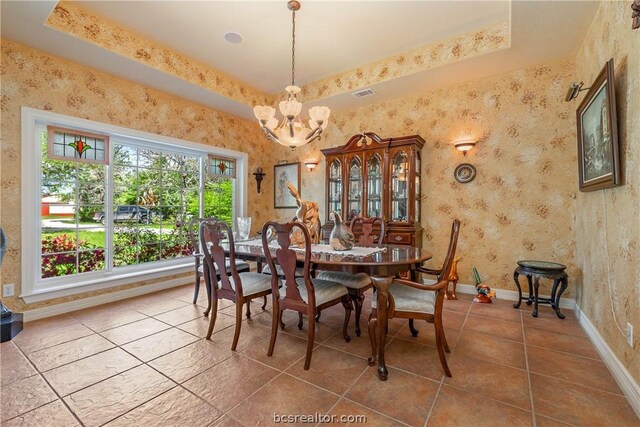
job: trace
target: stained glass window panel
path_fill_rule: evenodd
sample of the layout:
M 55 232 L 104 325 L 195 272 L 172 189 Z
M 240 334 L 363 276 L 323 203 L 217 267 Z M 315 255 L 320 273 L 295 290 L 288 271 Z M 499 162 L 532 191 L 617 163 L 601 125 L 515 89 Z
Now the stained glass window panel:
M 207 170 L 209 175 L 224 177 L 236 178 L 236 165 L 235 160 L 219 157 L 209 156 L 209 164 Z
M 87 163 L 108 164 L 109 156 L 108 150 L 109 144 L 109 137 L 104 135 L 93 134 L 77 130 L 61 128 L 53 126 L 48 126 L 48 143 L 47 158 L 52 159 L 67 160 Z

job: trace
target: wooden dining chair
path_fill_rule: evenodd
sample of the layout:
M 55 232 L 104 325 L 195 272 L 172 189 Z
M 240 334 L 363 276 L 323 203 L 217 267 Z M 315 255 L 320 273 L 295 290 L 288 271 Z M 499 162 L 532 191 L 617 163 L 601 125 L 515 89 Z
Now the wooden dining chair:
M 351 311 L 351 304 L 347 289 L 340 283 L 310 277 L 311 260 L 311 241 L 309 233 L 305 226 L 297 222 L 281 224 L 274 222 L 268 222 L 263 225 L 262 237 L 264 254 L 272 271 L 276 271 L 276 262 L 282 269 L 284 276 L 284 286 L 280 288 L 281 279 L 276 275 L 266 276 L 270 277 L 272 294 L 272 327 L 268 355 L 272 357 L 277 336 L 278 324 L 284 329 L 285 325 L 282 321 L 283 310 L 293 310 L 299 313 L 298 329 L 302 329 L 303 323 L 303 315 L 307 314 L 308 328 L 308 339 L 304 369 L 309 370 L 314 343 L 315 329 L 315 317 L 320 310 L 342 303 L 345 310 L 345 317 L 343 327 L 343 338 L 348 342 L 350 338 L 347 332 L 347 328 Z M 290 232 L 297 227 L 301 229 L 305 239 L 304 248 L 303 278 L 297 278 L 295 274 L 297 259 L 297 253 L 291 247 Z M 272 226 L 277 236 L 279 248 L 274 250 L 275 257 L 272 253 L 267 240 L 267 230 Z
M 213 332 L 217 316 L 217 304 L 219 299 L 226 299 L 234 302 L 236 307 L 236 316 L 235 331 L 231 350 L 235 351 L 239 337 L 243 318 L 242 312 L 243 304 L 247 303 L 247 317 L 250 317 L 250 301 L 255 298 L 264 297 L 264 302 L 261 309 L 265 310 L 267 301 L 266 297 L 272 290 L 269 276 L 254 272 L 239 272 L 236 265 L 233 234 L 229 226 L 225 222 L 205 220 L 200 223 L 200 239 L 205 261 L 207 266 L 205 270 L 205 280 L 213 291 L 210 300 L 212 310 L 206 339 L 210 339 Z M 227 257 L 222 243 L 228 238 L 229 254 Z
M 362 273 L 352 274 L 344 272 L 326 271 L 322 271 L 318 273 L 317 277 L 321 279 L 334 281 L 342 284 L 348 289 L 349 295 L 354 304 L 355 310 L 355 331 L 357 336 L 361 336 L 360 321 L 363 303 L 365 298 L 364 293 L 373 286 L 369 277 L 366 273 Z M 378 217 L 367 218 L 360 216 L 352 218 L 350 225 L 352 232 L 356 224 L 362 223 L 362 233 L 359 237 L 358 244 L 363 246 L 378 244 L 382 244 L 385 236 L 385 223 L 382 218 Z M 380 230 L 378 235 L 373 234 L 374 230 L 374 226 L 378 221 L 380 224 Z
M 282 269 L 279 265 L 276 264 L 276 271 L 278 276 L 282 279 L 284 278 L 284 273 Z M 262 269 L 262 273 L 265 274 L 271 274 L 271 269 L 269 265 L 265 265 Z M 295 272 L 296 277 L 303 277 L 303 275 L 302 268 L 298 267 Z M 294 216 L 291 221 L 292 222 L 297 222 L 298 220 L 297 216 Z
M 200 280 L 204 275 L 204 270 L 206 263 L 202 263 L 203 254 L 201 248 L 199 236 L 200 224 L 204 221 L 218 221 L 216 217 L 203 218 L 193 217 L 187 224 L 187 229 L 190 247 L 194 258 L 195 272 L 195 282 L 193 304 L 196 304 L 198 298 L 200 287 Z M 239 273 L 250 271 L 250 265 L 246 262 L 242 260 L 236 260 L 235 264 Z M 207 316 L 211 307 L 211 291 L 205 279 L 205 285 L 207 292 L 209 302 L 208 307 L 204 314 Z M 227 273 L 231 272 L 230 266 L 227 264 Z M 219 273 L 217 277 L 218 282 L 220 280 Z
M 388 319 L 397 318 L 417 319 L 421 319 L 433 324 L 435 328 L 436 345 L 441 364 L 445 373 L 448 377 L 452 376 L 446 360 L 445 353 L 450 351 L 445 335 L 442 318 L 443 303 L 448 281 L 448 277 L 451 270 L 456 251 L 460 223 L 457 219 L 453 221 L 448 251 L 442 267 L 439 271 L 437 284 L 427 285 L 409 280 L 399 279 L 394 279 L 389 290 Z M 377 346 L 385 343 L 376 343 L 376 327 L 384 327 L 377 324 L 377 299 L 372 300 L 372 309 L 369 320 L 369 332 L 373 355 L 377 354 Z M 430 274 L 431 270 L 418 267 L 416 271 Z M 373 285 L 385 279 L 372 277 Z M 412 334 L 416 337 L 417 331 L 412 327 Z

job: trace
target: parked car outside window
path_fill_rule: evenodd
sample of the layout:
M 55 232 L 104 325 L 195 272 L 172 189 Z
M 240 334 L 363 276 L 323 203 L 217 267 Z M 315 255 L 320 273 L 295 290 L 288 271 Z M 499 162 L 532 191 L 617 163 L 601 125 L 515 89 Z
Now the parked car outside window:
M 136 222 L 144 224 L 150 224 L 154 218 L 154 216 L 161 216 L 157 213 L 155 213 L 150 209 L 144 207 L 132 205 L 125 205 L 123 206 L 119 206 L 115 209 L 113 219 L 114 223 L 132 222 Z M 96 212 L 93 217 L 93 220 L 100 223 L 105 224 L 106 218 L 104 212 Z

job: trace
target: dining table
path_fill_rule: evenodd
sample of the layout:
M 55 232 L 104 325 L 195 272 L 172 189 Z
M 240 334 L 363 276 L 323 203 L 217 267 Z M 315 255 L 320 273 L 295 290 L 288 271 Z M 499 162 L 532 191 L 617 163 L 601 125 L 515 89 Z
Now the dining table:
M 422 248 L 401 245 L 383 244 L 379 245 L 357 246 L 350 250 L 342 251 L 336 251 L 326 250 L 328 245 L 311 245 L 311 270 L 334 271 L 341 271 L 354 274 L 362 272 L 381 280 L 376 280 L 377 311 L 378 325 L 376 329 L 377 339 L 377 344 L 369 359 L 369 364 L 373 366 L 377 361 L 379 379 L 385 381 L 388 376 L 388 370 L 385 364 L 385 347 L 387 331 L 389 299 L 389 290 L 394 278 L 401 274 L 412 271 L 415 267 L 432 258 L 432 253 Z M 234 242 L 234 254 L 236 258 L 248 261 L 255 261 L 258 265 L 258 271 L 262 271 L 261 267 L 266 258 L 259 238 Z M 305 251 L 300 249 L 297 253 L 297 261 L 301 267 L 304 263 Z M 374 253 L 360 255 L 364 252 L 369 252 L 376 249 Z M 229 253 L 228 244 L 225 252 Z M 275 252 L 275 247 L 270 249 Z

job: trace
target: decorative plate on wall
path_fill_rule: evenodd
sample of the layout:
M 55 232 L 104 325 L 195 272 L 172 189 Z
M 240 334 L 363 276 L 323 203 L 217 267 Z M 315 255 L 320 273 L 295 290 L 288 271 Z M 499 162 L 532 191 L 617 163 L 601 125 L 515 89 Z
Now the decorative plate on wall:
M 467 183 L 472 182 L 476 175 L 476 170 L 474 166 L 468 163 L 462 163 L 455 168 L 454 172 L 454 176 L 457 181 L 461 183 Z

